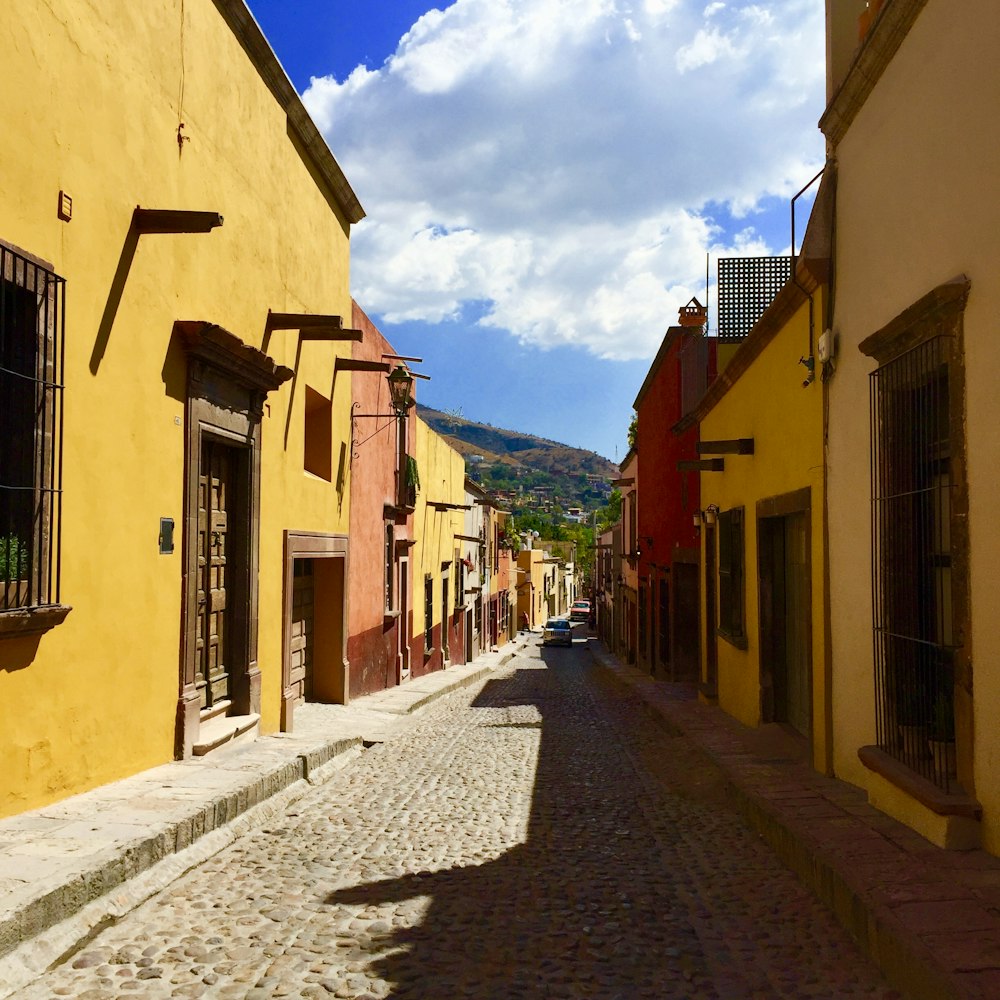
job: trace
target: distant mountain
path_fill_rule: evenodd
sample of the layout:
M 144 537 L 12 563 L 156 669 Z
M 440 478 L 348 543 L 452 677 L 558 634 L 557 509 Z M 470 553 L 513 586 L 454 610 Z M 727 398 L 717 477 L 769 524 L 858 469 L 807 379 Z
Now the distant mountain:
M 619 475 L 618 466 L 594 452 L 573 447 L 529 434 L 475 422 L 418 404 L 418 415 L 467 459 L 467 472 L 487 488 L 521 493 L 536 490 L 547 491 L 561 507 L 576 506 L 592 509 L 605 503 L 609 488 L 607 484 Z M 481 456 L 482 461 L 470 460 L 470 456 Z

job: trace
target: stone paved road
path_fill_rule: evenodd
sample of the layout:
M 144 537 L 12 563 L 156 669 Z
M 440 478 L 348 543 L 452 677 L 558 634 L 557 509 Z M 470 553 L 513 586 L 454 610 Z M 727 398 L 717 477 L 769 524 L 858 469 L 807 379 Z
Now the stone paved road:
M 699 765 L 685 741 L 668 735 L 592 664 L 585 648 L 528 651 L 480 686 L 442 699 L 400 740 L 376 748 L 297 803 L 280 825 L 254 832 L 169 887 L 16 997 L 22 998 L 221 997 L 397 998 L 504 1000 L 676 998 L 739 1000 L 783 998 L 896 998 L 824 910 L 724 806 L 717 777 Z

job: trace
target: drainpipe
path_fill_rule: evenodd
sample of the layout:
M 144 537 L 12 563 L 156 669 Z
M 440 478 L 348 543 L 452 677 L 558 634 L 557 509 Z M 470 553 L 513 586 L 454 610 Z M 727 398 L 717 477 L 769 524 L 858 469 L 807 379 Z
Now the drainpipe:
M 825 173 L 825 165 L 814 177 L 793 196 L 790 203 L 791 223 L 792 281 L 808 299 L 808 352 L 806 356 L 799 359 L 799 363 L 804 365 L 807 371 L 806 377 L 802 384 L 806 388 L 815 380 L 814 331 L 814 296 L 797 279 L 797 262 L 795 230 L 795 205 L 797 200 Z

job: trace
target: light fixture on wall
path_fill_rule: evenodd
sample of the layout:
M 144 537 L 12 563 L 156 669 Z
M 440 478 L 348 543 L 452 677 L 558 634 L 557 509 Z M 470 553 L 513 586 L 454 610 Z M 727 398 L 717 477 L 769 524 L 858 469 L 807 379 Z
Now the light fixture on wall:
M 692 515 L 692 521 L 694 528 L 698 529 L 702 526 L 703 520 L 702 514 L 701 510 L 695 510 Z
M 703 518 L 706 525 L 712 526 L 716 524 L 717 519 L 719 512 L 719 507 L 714 504 L 710 504 L 703 512 Z
M 403 365 L 399 364 L 387 377 L 392 407 L 398 417 L 404 417 L 409 409 L 413 404 L 412 393 L 413 377 Z

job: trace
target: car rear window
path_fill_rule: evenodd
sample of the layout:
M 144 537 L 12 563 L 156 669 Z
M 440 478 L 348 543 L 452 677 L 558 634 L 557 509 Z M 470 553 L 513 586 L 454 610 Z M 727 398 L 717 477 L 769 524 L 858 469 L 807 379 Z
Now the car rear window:
M 564 619 L 558 620 L 551 620 L 546 624 L 546 628 L 554 630 L 568 629 L 571 627 L 569 621 Z

